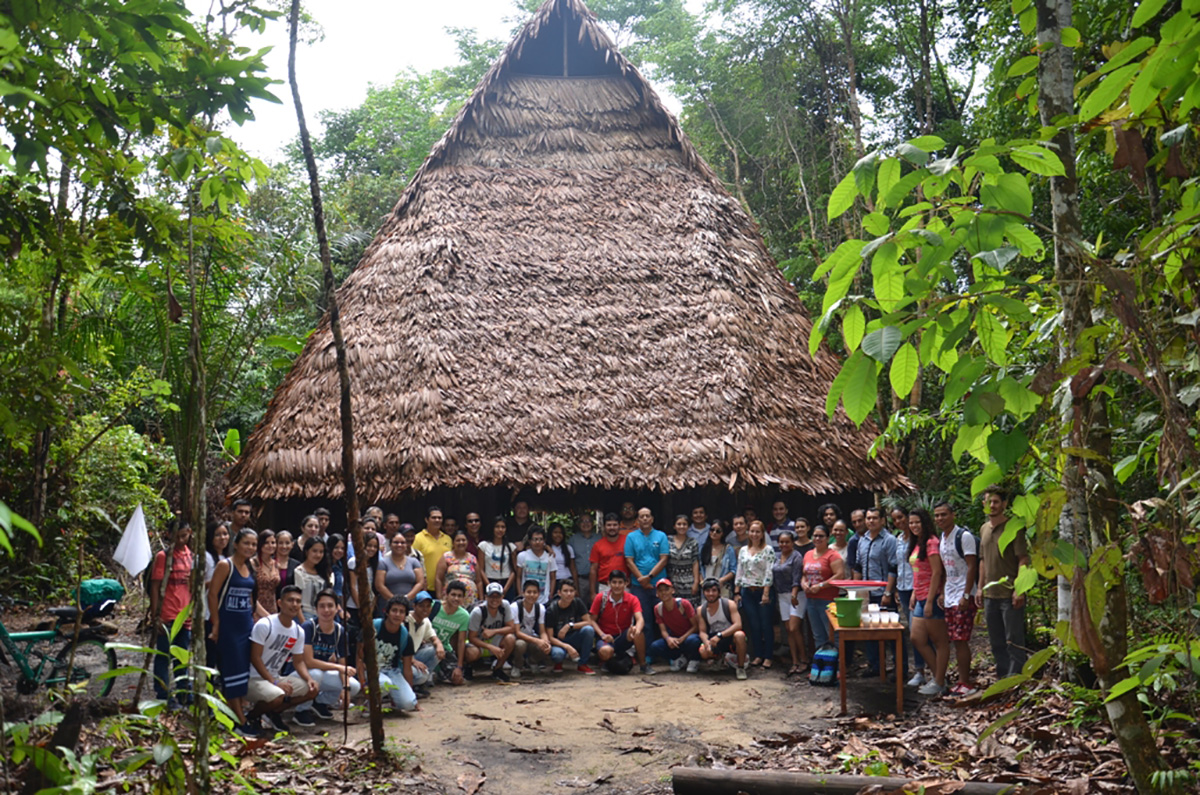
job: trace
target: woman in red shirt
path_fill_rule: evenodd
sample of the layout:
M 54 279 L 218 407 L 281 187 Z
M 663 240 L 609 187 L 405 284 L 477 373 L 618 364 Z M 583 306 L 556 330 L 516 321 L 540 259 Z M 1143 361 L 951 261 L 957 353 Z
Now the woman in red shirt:
M 939 550 L 939 536 L 928 512 L 923 509 L 912 509 L 907 516 L 912 540 L 908 548 L 909 562 L 913 571 L 914 584 L 910 604 L 912 619 L 912 643 L 927 664 L 932 662 L 933 679 L 921 686 L 918 692 L 925 695 L 941 695 L 946 691 L 945 676 L 949 660 L 950 646 L 943 607 L 940 602 L 945 581 L 945 572 Z
M 819 648 L 830 641 L 831 627 L 828 620 L 827 607 L 838 594 L 838 588 L 829 584 L 833 580 L 842 578 L 845 564 L 838 552 L 829 546 L 829 532 L 824 525 L 817 525 L 812 532 L 811 538 L 814 547 L 805 554 L 803 564 L 803 586 L 807 599 L 807 617 L 813 633 L 815 647 Z

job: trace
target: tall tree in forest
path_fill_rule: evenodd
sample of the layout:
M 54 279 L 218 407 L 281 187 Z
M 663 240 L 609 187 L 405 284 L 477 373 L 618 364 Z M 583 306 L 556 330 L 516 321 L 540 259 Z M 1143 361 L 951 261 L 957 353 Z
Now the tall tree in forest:
M 1076 114 L 1073 48 L 1063 45 L 1065 30 L 1072 29 L 1073 0 L 1033 0 L 1037 15 L 1038 79 L 1038 110 L 1043 127 L 1056 130 L 1052 142 L 1064 169 L 1049 179 L 1053 235 L 1054 275 L 1062 311 L 1058 334 L 1058 368 L 1066 371 L 1072 361 L 1089 358 L 1088 333 L 1093 324 L 1093 277 L 1080 217 L 1075 138 L 1070 118 Z M 1072 432 L 1062 438 L 1062 485 L 1066 498 L 1059 524 L 1062 536 L 1073 545 L 1089 550 L 1120 549 L 1119 503 L 1115 490 L 1108 398 L 1097 386 L 1106 380 L 1100 363 L 1080 371 L 1071 381 L 1072 402 L 1065 419 Z M 1113 577 L 1104 590 L 1103 616 L 1091 616 L 1085 584 L 1085 566 L 1076 565 L 1072 595 L 1072 632 L 1090 657 L 1103 689 L 1109 690 L 1127 675 L 1123 662 L 1128 651 L 1128 601 L 1124 575 Z M 1162 768 L 1162 758 L 1136 693 L 1130 690 L 1106 701 L 1105 706 L 1130 774 L 1139 791 L 1150 792 L 1152 775 Z
M 340 414 L 342 434 L 342 472 L 348 525 L 356 550 L 366 550 L 360 517 L 356 484 L 351 384 L 336 294 L 336 287 L 325 224 L 318 170 L 306 122 L 298 86 L 295 63 L 300 1 L 291 0 L 288 76 L 297 117 L 301 146 L 308 173 L 314 226 L 324 275 L 325 297 L 336 354 L 340 389 Z M 361 628 L 373 752 L 377 757 L 384 753 L 384 737 L 374 625 L 370 617 L 373 613 L 373 588 L 368 579 L 368 566 L 359 565 L 356 572 L 359 594 L 366 594 L 360 609 L 364 618 Z

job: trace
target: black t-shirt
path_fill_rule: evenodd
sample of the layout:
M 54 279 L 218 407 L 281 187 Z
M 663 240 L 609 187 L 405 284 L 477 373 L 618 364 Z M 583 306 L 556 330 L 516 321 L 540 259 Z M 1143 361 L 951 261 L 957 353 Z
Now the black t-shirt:
M 346 632 L 342 627 L 335 623 L 332 633 L 322 633 L 316 620 L 308 620 L 302 625 L 305 633 L 305 644 L 313 646 L 313 655 L 316 660 L 331 662 L 348 657 L 348 637 Z
M 814 544 L 810 542 L 809 543 L 796 545 L 795 548 L 796 552 L 800 555 L 801 559 L 806 555 L 808 551 L 814 549 Z
M 582 622 L 589 612 L 582 600 L 576 597 L 568 607 L 563 608 L 557 598 L 547 607 L 545 622 L 548 629 L 551 633 L 556 635 L 562 627 L 571 622 L 578 623 Z
M 375 622 L 377 651 L 380 667 L 399 669 L 402 665 L 403 658 L 413 656 L 414 650 L 412 638 L 403 624 L 397 632 L 391 632 L 387 629 L 385 619 L 377 618 Z

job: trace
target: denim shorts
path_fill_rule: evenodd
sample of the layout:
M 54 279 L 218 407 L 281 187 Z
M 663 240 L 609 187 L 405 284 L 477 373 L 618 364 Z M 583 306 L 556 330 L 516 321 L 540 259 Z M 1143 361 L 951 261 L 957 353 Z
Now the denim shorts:
M 928 616 L 924 615 L 926 600 L 917 600 L 916 605 L 911 614 L 913 618 L 925 618 L 933 620 L 945 620 L 945 614 L 944 609 L 939 605 L 935 599 L 933 603 L 932 614 Z

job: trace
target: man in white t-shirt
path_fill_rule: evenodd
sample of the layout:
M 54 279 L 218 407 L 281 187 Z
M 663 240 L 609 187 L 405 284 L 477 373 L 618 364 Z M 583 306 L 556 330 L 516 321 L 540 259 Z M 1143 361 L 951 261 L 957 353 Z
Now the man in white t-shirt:
M 935 505 L 933 513 L 934 522 L 940 534 L 940 552 L 945 571 L 946 580 L 943 593 L 943 604 L 948 637 L 954 644 L 959 682 L 950 691 L 952 695 L 963 696 L 972 694 L 976 690 L 971 673 L 971 654 L 969 645 L 977 607 L 973 598 L 978 570 L 978 545 L 976 539 L 966 528 L 956 525 L 956 516 L 949 502 L 943 501 Z
M 530 661 L 529 672 L 539 671 L 541 664 L 550 659 L 552 645 L 545 630 L 545 621 L 546 609 L 542 601 L 539 583 L 531 578 L 525 582 L 523 589 L 523 598 L 512 605 L 510 609 L 510 617 L 516 629 L 516 638 L 513 656 L 512 675 L 518 676 L 528 657 Z
M 517 582 L 524 593 L 524 585 L 531 580 L 538 583 L 540 593 L 538 602 L 544 606 L 549 602 L 549 595 L 555 590 L 556 564 L 553 555 L 546 549 L 544 532 L 538 525 L 532 525 L 528 534 L 529 548 L 519 553 L 516 558 L 517 568 Z
M 251 667 L 247 698 L 253 706 L 247 718 L 247 725 L 254 726 L 259 718 L 266 716 L 275 731 L 286 732 L 288 728 L 281 715 L 283 710 L 313 700 L 320 690 L 304 662 L 305 636 L 299 621 L 302 601 L 301 589 L 293 584 L 282 587 L 278 603 L 279 613 L 259 619 L 252 629 L 250 655 Z M 290 660 L 295 670 L 293 674 L 282 675 L 284 667 Z

